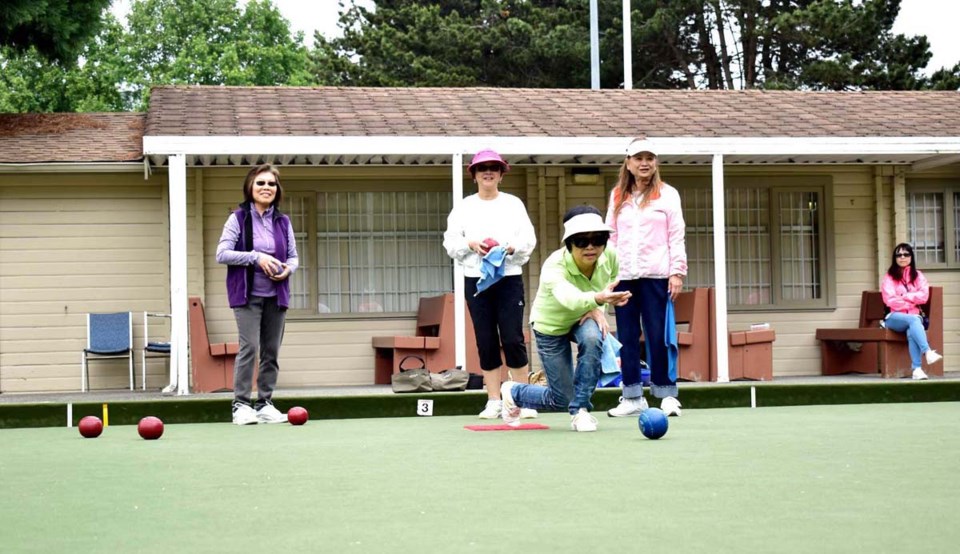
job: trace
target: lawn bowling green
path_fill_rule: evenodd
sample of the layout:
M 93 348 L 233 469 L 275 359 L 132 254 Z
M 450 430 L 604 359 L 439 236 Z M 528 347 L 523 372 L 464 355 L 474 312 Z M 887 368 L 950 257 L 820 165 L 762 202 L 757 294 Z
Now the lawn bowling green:
M 3 552 L 225 552 L 266 540 L 276 552 L 616 552 L 625 544 L 648 544 L 668 537 L 672 552 L 948 552 L 960 542 L 960 527 L 955 523 L 960 487 L 957 471 L 960 449 L 960 402 L 713 409 L 685 408 L 683 417 L 670 419 L 670 433 L 655 441 L 640 434 L 637 418 L 599 418 L 598 433 L 573 433 L 566 414 L 544 414 L 536 421 L 551 428 L 543 431 L 474 432 L 463 428 L 479 421 L 473 416 L 312 420 L 309 425 L 167 424 L 161 440 L 142 441 L 135 425 L 109 425 L 97 440 L 83 439 L 74 427 L 0 429 L 1 541 Z

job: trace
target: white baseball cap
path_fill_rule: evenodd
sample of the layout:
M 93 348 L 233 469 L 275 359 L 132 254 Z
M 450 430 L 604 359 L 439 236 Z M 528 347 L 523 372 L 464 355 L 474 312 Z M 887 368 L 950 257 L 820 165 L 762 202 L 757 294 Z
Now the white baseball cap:
M 591 213 L 584 213 L 571 218 L 564 223 L 564 230 L 563 241 L 576 234 L 592 232 L 613 232 L 613 228 L 605 224 L 603 220 L 599 215 Z

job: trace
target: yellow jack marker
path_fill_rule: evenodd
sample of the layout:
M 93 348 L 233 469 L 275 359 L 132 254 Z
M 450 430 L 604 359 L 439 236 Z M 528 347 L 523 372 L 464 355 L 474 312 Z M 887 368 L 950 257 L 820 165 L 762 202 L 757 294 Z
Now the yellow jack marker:
M 109 425 L 109 416 L 108 405 L 109 404 L 105 403 L 102 406 L 102 416 L 103 426 L 106 427 Z

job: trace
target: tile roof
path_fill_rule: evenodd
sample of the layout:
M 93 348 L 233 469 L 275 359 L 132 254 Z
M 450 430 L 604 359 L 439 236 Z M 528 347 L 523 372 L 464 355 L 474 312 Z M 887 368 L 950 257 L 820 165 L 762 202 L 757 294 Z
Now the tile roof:
M 142 139 L 146 116 L 142 113 L 44 113 L 40 114 L 0 114 L 0 163 L 115 162 L 139 161 L 143 159 Z
M 646 135 L 652 137 L 913 137 L 960 137 L 960 91 L 839 92 L 769 91 L 529 89 L 473 88 L 268 87 L 166 86 L 153 88 L 146 128 L 146 135 L 219 136 L 399 136 L 608 137 Z

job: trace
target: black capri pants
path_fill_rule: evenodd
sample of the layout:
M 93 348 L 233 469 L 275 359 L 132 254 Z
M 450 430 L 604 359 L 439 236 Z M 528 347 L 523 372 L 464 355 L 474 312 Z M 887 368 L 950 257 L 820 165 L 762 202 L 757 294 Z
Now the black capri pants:
M 502 347 L 507 366 L 514 369 L 524 367 L 529 363 L 523 332 L 524 292 L 522 276 L 517 275 L 504 277 L 476 296 L 478 278 L 465 277 L 465 296 L 474 328 L 478 350 L 481 370 L 494 370 L 503 365 L 500 352 Z

